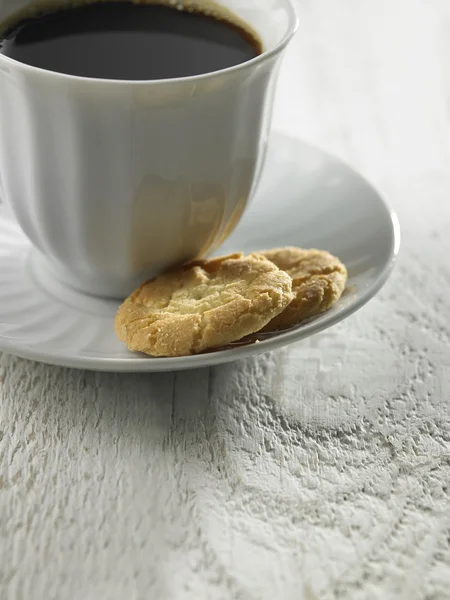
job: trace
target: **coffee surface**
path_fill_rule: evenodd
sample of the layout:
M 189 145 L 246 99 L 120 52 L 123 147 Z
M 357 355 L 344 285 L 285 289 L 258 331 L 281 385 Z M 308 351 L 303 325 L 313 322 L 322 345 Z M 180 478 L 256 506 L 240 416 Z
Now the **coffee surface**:
M 42 14 L 28 15 L 0 33 L 0 52 L 20 62 L 52 71 L 73 75 L 105 79 L 136 80 L 152 80 L 192 76 L 216 71 L 248 61 L 262 52 L 261 44 L 249 31 L 229 21 L 199 12 L 190 12 L 166 5 L 135 3 L 128 1 L 104 1 L 63 8 Z

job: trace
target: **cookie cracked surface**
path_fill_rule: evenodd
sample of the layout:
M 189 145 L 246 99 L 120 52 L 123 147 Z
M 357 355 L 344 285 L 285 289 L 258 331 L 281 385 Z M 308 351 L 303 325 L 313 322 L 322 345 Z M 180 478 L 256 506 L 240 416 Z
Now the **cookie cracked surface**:
M 236 254 L 215 259 L 198 261 L 165 273 L 143 284 L 121 305 L 115 319 L 115 332 L 130 350 L 143 352 L 155 356 L 184 356 L 198 353 L 207 349 L 228 344 L 261 329 L 286 308 L 293 298 L 291 277 L 273 263 L 259 254 Z
M 288 247 L 262 251 L 260 253 L 281 269 L 288 273 L 292 279 L 292 286 L 294 298 L 287 308 L 272 320 L 263 328 L 264 332 L 275 331 L 293 326 L 308 318 L 315 316 L 326 311 L 342 296 L 347 280 L 347 270 L 340 260 L 328 252 L 314 249 L 306 250 L 294 247 Z

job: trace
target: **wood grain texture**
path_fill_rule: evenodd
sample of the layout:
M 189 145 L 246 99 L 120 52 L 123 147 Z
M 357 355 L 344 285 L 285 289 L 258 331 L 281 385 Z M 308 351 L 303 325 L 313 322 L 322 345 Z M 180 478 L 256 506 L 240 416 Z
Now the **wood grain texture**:
M 446 0 L 298 0 L 301 28 L 282 71 L 275 126 L 310 140 L 345 157 L 384 189 L 401 217 L 403 246 L 398 268 L 383 292 L 358 314 L 329 331 L 277 353 L 209 370 L 161 375 L 110 375 L 65 370 L 4 356 L 0 357 L 0 598 L 5 600 L 240 599 L 330 600 L 336 598 L 398 600 L 450 599 L 450 5 Z

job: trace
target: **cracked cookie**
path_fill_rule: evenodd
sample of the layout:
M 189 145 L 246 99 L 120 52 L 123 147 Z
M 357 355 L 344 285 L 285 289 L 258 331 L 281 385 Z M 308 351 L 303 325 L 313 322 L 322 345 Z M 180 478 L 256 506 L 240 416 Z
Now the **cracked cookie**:
M 228 344 L 261 329 L 285 309 L 293 298 L 291 277 L 269 260 L 258 254 L 244 255 L 240 253 L 211 260 L 200 260 L 167 272 L 143 284 L 119 308 L 115 321 L 116 334 L 130 350 L 143 352 L 155 356 L 184 356 L 198 353 L 207 349 Z
M 261 331 L 269 332 L 287 328 L 295 325 L 306 319 L 317 315 L 329 309 L 341 296 L 347 282 L 347 270 L 340 260 L 328 252 L 314 249 L 307 250 L 294 247 L 287 247 L 262 251 L 260 253 L 289 275 L 292 279 L 292 286 L 294 298 L 287 308 L 268 323 Z

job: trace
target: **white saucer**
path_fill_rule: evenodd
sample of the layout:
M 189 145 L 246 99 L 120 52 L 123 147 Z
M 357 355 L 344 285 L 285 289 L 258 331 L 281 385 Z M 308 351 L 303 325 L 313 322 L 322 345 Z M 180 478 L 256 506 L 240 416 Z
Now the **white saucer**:
M 349 269 L 348 289 L 336 306 L 326 313 L 294 329 L 262 338 L 256 343 L 238 344 L 230 348 L 190 357 L 172 358 L 153 358 L 129 352 L 115 337 L 112 322 L 118 303 L 84 296 L 54 280 L 30 249 L 30 245 L 4 205 L 0 205 L 0 350 L 22 357 L 65 366 L 110 371 L 165 371 L 209 366 L 272 350 L 315 334 L 335 324 L 360 308 L 378 292 L 389 276 L 399 249 L 400 234 L 397 219 L 376 190 L 360 176 L 340 161 L 319 150 L 294 139 L 275 134 L 272 139 L 264 177 L 258 194 L 236 230 L 221 248 L 219 254 L 240 250 L 247 251 L 289 245 L 327 249 L 341 258 Z

